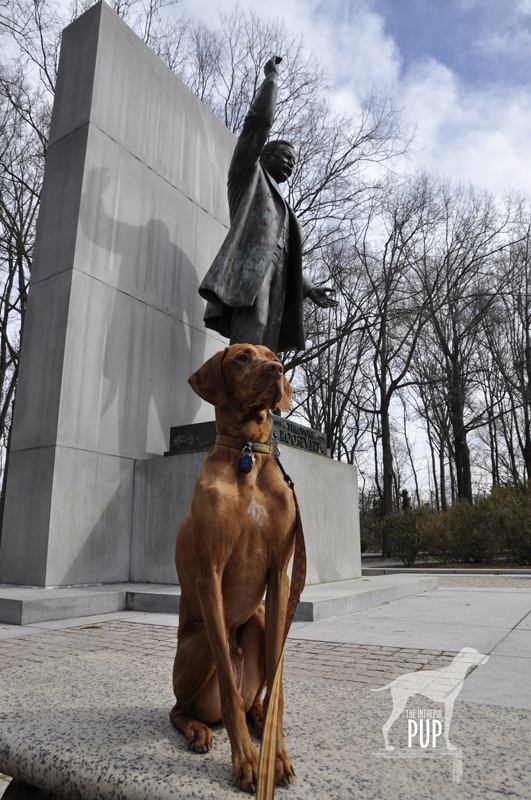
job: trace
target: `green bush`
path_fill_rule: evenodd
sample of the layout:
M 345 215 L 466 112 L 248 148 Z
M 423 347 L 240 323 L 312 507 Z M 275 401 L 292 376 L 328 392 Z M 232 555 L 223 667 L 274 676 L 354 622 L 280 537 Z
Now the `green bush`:
M 360 543 L 360 547 L 361 553 L 367 552 L 366 551 L 368 547 L 368 543 L 366 539 L 362 538 L 361 537 Z
M 447 513 L 443 512 L 432 512 L 428 521 L 426 543 L 428 555 L 432 557 L 437 561 L 443 564 L 455 561 L 455 539 L 452 535 L 447 524 Z
M 395 555 L 407 566 L 412 566 L 422 551 L 441 563 L 464 562 L 484 563 L 493 561 L 505 554 L 521 566 L 531 566 L 531 483 L 512 486 L 495 487 L 487 496 L 479 498 L 473 507 L 464 500 L 456 503 L 446 512 L 432 512 L 425 508 L 404 510 L 403 512 L 389 515 L 378 523 L 380 533 L 387 533 L 392 541 Z
M 392 542 L 394 554 L 408 567 L 413 565 L 419 553 L 428 550 L 430 531 L 430 519 L 431 513 L 424 508 L 408 509 L 401 513 L 387 515 L 379 524 L 381 531 L 389 536 Z
M 461 562 L 469 562 L 480 563 L 494 561 L 504 550 L 505 510 L 499 496 L 494 492 L 489 496 L 479 499 L 473 507 L 465 500 L 455 503 L 446 514 L 440 514 L 434 528 L 429 548 L 430 555 L 442 563 Z
M 489 497 L 479 499 L 475 506 L 470 506 L 466 500 L 462 500 L 451 507 L 447 514 L 446 524 L 448 528 L 450 540 L 453 546 L 454 560 L 465 563 L 470 562 L 481 563 L 495 559 L 500 553 L 503 548 L 503 536 L 500 531 L 499 524 L 500 509 L 496 507 L 496 503 Z
M 496 490 L 497 494 L 503 497 L 505 512 L 503 521 L 504 531 L 504 545 L 509 556 L 518 564 L 522 566 L 531 566 L 531 484 L 527 483 Z

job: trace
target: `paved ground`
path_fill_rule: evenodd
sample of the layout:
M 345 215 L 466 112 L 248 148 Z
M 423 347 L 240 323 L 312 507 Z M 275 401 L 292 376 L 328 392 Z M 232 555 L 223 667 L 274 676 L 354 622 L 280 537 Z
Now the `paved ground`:
M 358 722 L 350 745 L 341 738 L 341 725 L 333 735 L 342 739 L 338 750 L 352 759 L 353 766 L 335 772 L 330 755 L 330 742 L 312 754 L 318 775 L 310 777 L 313 761 L 307 762 L 308 741 L 300 756 L 306 774 L 282 796 L 295 800 L 299 797 L 430 798 L 434 796 L 464 798 L 531 797 L 529 765 L 529 710 L 531 706 L 531 578 L 440 575 L 440 589 L 356 613 L 314 623 L 294 624 L 286 652 L 286 685 L 297 699 L 294 715 L 308 701 L 307 714 L 332 731 L 341 713 Z M 45 674 L 68 677 L 77 663 L 84 670 L 89 663 L 100 669 L 102 664 L 146 664 L 146 670 L 169 676 L 176 643 L 177 616 L 118 612 L 110 615 L 23 627 L 0 625 L 0 689 L 7 699 L 20 681 Z M 451 780 L 451 768 L 443 759 L 390 759 L 384 750 L 380 727 L 393 706 L 389 690 L 373 695 L 368 689 L 382 687 L 399 675 L 447 667 L 462 647 L 474 647 L 490 659 L 468 675 L 456 705 L 452 725 L 452 739 L 463 752 L 463 781 L 459 784 Z M 408 726 L 403 714 L 395 723 L 391 733 L 399 747 L 397 754 L 409 755 L 404 738 Z M 432 700 L 419 696 L 409 701 L 407 709 L 444 708 Z M 367 785 L 366 775 L 382 776 L 381 792 Z M 323 708 L 336 707 L 336 720 L 323 721 Z M 355 763 L 360 747 L 364 752 L 363 770 Z M 224 732 L 219 731 L 220 750 L 225 753 Z M 338 789 L 337 780 L 352 782 L 351 786 Z M 330 769 L 330 789 L 322 778 Z M 314 729 L 313 743 L 320 740 L 320 733 Z

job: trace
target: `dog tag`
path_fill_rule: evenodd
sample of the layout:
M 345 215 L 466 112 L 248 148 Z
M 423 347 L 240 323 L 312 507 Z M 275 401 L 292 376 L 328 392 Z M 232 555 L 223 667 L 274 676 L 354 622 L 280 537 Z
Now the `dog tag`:
M 245 454 L 239 459 L 238 466 L 238 471 L 242 472 L 247 474 L 251 472 L 253 468 L 255 459 L 253 453 L 249 454 Z

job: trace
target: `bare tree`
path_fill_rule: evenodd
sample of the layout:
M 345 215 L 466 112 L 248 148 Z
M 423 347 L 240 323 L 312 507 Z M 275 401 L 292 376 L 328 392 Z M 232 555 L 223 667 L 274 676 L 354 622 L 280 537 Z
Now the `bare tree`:
M 482 322 L 497 297 L 496 261 L 508 243 L 506 234 L 511 218 L 511 209 L 500 209 L 489 194 L 472 188 L 442 183 L 439 188 L 439 214 L 438 239 L 423 267 L 422 279 L 429 315 L 429 324 L 424 328 L 421 352 L 424 359 L 428 356 L 433 365 L 431 370 L 439 373 L 452 433 L 450 452 L 455 470 L 458 498 L 473 502 L 473 490 L 470 451 L 468 439 L 470 432 L 486 424 L 486 410 L 478 392 L 481 371 L 478 353 L 484 345 Z
M 354 243 L 355 267 L 361 271 L 365 290 L 358 300 L 360 313 L 364 318 L 371 345 L 371 355 L 363 364 L 362 371 L 373 383 L 373 390 L 369 394 L 359 396 L 357 404 L 364 412 L 378 417 L 381 446 L 382 473 L 381 502 L 383 515 L 393 512 L 393 457 L 391 435 L 391 407 L 395 394 L 401 389 L 411 384 L 410 369 L 420 335 L 426 323 L 428 302 L 418 276 L 434 226 L 432 188 L 427 176 L 421 175 L 404 181 L 389 185 L 384 195 L 374 205 L 364 225 L 359 227 Z M 389 552 L 390 543 L 384 540 L 383 553 Z
M 493 410 L 489 417 L 491 450 L 496 454 L 500 437 L 504 440 L 508 461 L 508 471 L 513 480 L 524 478 L 531 479 L 531 212 L 527 209 L 520 214 L 515 235 L 519 240 L 507 248 L 498 263 L 498 285 L 494 300 L 484 320 L 483 329 L 486 335 L 492 360 L 492 366 L 489 384 Z M 499 479 L 499 469 L 494 461 L 493 466 L 494 475 Z M 522 462 L 523 471 L 519 470 L 519 462 Z
M 364 379 L 361 373 L 361 364 L 366 357 L 369 344 L 365 323 L 357 305 L 361 289 L 359 272 L 345 269 L 343 247 L 336 244 L 325 249 L 322 255 L 323 268 L 330 274 L 339 292 L 340 303 L 338 308 L 325 311 L 309 304 L 305 308 L 305 325 L 311 339 L 308 343 L 310 352 L 315 355 L 312 359 L 300 358 L 296 372 L 292 366 L 294 393 L 291 415 L 302 416 L 310 426 L 321 430 L 326 434 L 327 448 L 331 455 L 339 460 L 353 463 L 359 452 L 367 425 L 365 417 L 353 401 L 361 390 L 361 383 Z

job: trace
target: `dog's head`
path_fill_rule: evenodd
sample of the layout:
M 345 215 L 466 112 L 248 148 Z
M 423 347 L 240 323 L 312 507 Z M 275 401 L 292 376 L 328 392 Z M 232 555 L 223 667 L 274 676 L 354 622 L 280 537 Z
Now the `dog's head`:
M 460 651 L 454 658 L 452 663 L 465 664 L 470 667 L 484 665 L 488 660 L 490 656 L 479 653 L 475 648 L 464 647 Z
M 282 364 L 276 355 L 270 350 L 263 346 L 247 344 L 235 344 L 217 353 L 198 370 L 191 375 L 188 381 L 193 390 L 203 399 L 218 408 L 234 400 L 245 409 L 258 408 L 286 411 L 290 408 L 292 393 L 291 387 L 283 372 Z

